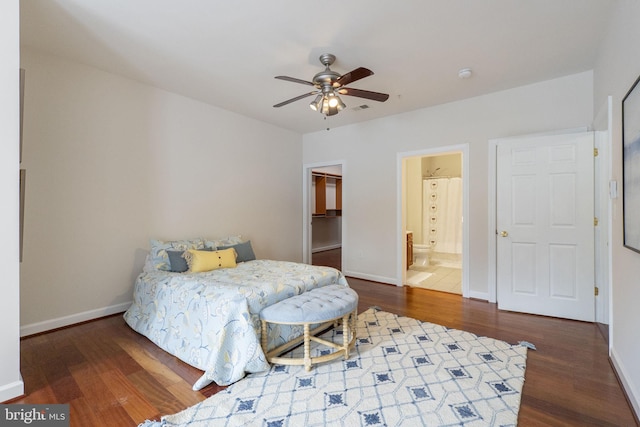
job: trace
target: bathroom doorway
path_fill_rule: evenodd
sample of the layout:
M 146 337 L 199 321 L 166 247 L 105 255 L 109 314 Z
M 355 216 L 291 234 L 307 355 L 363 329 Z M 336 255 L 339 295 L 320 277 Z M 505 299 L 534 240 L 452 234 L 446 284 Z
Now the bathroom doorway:
M 464 219 L 463 150 L 452 150 L 404 156 L 402 160 L 403 186 L 403 230 L 405 245 L 403 284 L 412 287 L 422 288 L 463 295 L 464 291 L 463 278 Z

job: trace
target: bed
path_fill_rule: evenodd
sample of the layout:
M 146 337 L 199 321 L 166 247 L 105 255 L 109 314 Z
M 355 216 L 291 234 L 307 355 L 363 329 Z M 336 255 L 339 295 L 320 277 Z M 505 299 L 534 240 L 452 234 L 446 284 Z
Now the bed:
M 204 372 L 192 387 L 198 391 L 212 382 L 222 385 L 227 385 L 239 380 L 247 373 L 264 371 L 270 367 L 260 346 L 260 327 L 259 312 L 265 307 L 312 289 L 333 284 L 348 285 L 344 276 L 336 269 L 291 262 L 256 259 L 250 246 L 247 255 L 247 242 L 240 242 L 240 236 L 215 241 L 197 240 L 165 242 L 152 240 L 151 251 L 144 269 L 135 281 L 133 303 L 123 316 L 131 328 L 148 338 L 162 349 Z M 171 271 L 168 253 L 192 250 L 200 250 L 207 248 L 233 248 L 237 261 L 233 267 L 224 267 L 202 272 L 181 272 Z M 269 349 L 289 341 L 303 332 L 298 328 L 281 325 L 269 329 Z

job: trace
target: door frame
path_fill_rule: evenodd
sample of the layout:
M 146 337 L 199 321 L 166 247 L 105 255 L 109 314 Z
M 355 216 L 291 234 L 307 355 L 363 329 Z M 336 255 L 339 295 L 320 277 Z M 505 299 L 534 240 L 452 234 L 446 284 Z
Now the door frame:
M 346 164 L 346 160 L 335 160 L 308 164 L 304 164 L 302 170 L 302 188 L 303 192 L 302 197 L 303 206 L 302 213 L 302 222 L 303 226 L 302 235 L 302 263 L 312 264 L 312 214 L 311 210 L 312 170 L 316 168 L 341 165 L 342 174 L 342 210 L 345 211 L 345 206 L 348 206 L 348 199 L 343 195 L 348 194 L 348 183 L 345 184 Z M 345 239 L 346 231 L 345 233 L 347 223 L 345 214 L 341 218 L 342 223 L 341 228 L 341 270 L 345 272 L 345 263 L 344 265 L 346 243 Z
M 594 216 L 598 218 L 598 225 L 594 231 L 594 247 L 595 251 L 594 274 L 594 280 L 599 292 L 595 302 L 595 322 L 610 325 L 611 321 L 610 312 L 610 287 L 612 270 L 611 265 L 612 258 L 611 247 L 612 238 L 611 233 L 611 210 L 612 202 L 610 194 L 610 179 L 609 175 L 611 160 L 611 145 L 608 131 L 594 131 L 594 146 L 598 151 L 598 157 L 595 162 L 594 169 Z
M 469 143 L 445 146 L 415 151 L 397 153 L 397 211 L 396 215 L 397 221 L 396 278 L 398 286 L 403 286 L 406 281 L 406 234 L 405 211 L 405 197 L 406 189 L 404 165 L 404 159 L 415 157 L 437 156 L 449 153 L 460 152 L 462 164 L 462 183 L 463 188 L 462 201 L 463 228 L 462 235 L 462 297 L 468 297 L 469 293 L 469 199 Z
M 614 199 L 618 197 L 618 187 L 617 182 L 611 174 L 613 167 L 612 147 L 613 135 L 613 97 L 609 95 L 596 114 L 593 123 L 593 127 L 595 131 L 595 144 L 599 151 L 599 159 L 596 163 L 595 171 L 596 177 L 600 182 L 596 182 L 596 196 L 599 196 L 599 202 L 596 207 L 596 213 L 599 219 L 599 237 L 600 259 L 596 259 L 596 283 L 600 291 L 599 295 L 596 299 L 596 322 L 608 325 L 609 348 L 611 351 L 613 340 L 613 319 L 612 294 L 613 272 L 612 263 L 613 253 L 612 248 L 613 236 L 612 231 L 613 205 Z

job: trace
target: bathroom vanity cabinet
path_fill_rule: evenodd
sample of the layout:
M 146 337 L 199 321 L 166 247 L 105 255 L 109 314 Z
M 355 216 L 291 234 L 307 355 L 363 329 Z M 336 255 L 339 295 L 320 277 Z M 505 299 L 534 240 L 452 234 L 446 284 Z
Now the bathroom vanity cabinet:
M 406 258 L 407 270 L 413 263 L 413 236 L 412 232 L 407 232 L 406 235 Z

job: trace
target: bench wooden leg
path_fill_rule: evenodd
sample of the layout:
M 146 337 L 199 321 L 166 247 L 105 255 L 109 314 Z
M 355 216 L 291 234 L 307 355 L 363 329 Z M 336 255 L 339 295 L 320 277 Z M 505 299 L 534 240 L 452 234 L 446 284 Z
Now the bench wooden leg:
M 344 315 L 342 320 L 343 338 L 344 360 L 347 360 L 349 357 L 350 325 L 349 318 L 350 320 L 351 313 Z
M 305 322 L 304 327 L 304 365 L 306 371 L 310 371 L 312 363 L 311 364 L 310 347 L 310 333 L 309 324 Z
M 268 344 L 268 323 L 262 319 L 261 324 L 261 344 L 263 352 L 265 355 L 266 360 L 269 361 L 269 356 L 267 348 Z
M 352 346 L 355 342 L 355 337 L 357 337 L 357 316 L 358 318 L 357 310 L 355 310 L 351 315 L 351 331 L 353 335 L 353 339 Z

